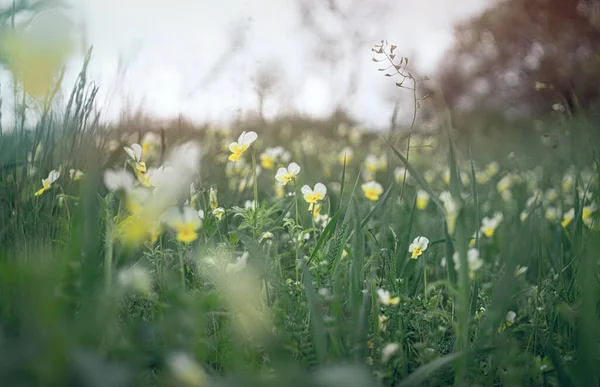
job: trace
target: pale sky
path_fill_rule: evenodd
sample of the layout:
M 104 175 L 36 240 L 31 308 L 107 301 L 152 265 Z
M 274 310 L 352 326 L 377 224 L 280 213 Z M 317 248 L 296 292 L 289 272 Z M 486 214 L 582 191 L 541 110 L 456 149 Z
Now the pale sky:
M 271 97 L 266 100 L 265 111 L 267 118 L 279 113 L 294 111 L 320 116 L 328 114 L 334 106 L 340 103 L 352 112 L 353 117 L 370 126 L 385 126 L 389 120 L 394 92 L 401 97 L 406 92 L 395 88 L 394 82 L 377 71 L 378 65 L 372 62 L 370 48 L 382 38 L 398 46 L 397 54 L 411 58 L 412 68 L 422 75 L 432 75 L 443 53 L 452 43 L 454 23 L 482 10 L 490 0 L 449 1 L 445 0 L 336 0 L 345 16 L 342 22 L 327 9 L 330 0 L 303 0 L 312 5 L 319 29 L 334 38 L 342 37 L 336 45 L 327 46 L 302 25 L 299 0 L 72 0 L 71 17 L 78 32 L 85 30 L 87 43 L 95 45 L 89 77 L 101 86 L 99 101 L 105 120 L 115 119 L 123 109 L 140 109 L 163 119 L 181 114 L 194 120 L 224 122 L 251 111 L 256 111 L 257 103 L 253 80 L 259 67 L 266 68 L 280 79 Z M 69 63 L 65 89 L 70 89 L 81 62 L 81 54 L 76 54 Z M 330 65 L 319 60 L 316 54 L 319 50 L 328 52 L 338 60 Z M 346 92 L 352 78 L 356 92 L 349 99 Z M 6 85 L 6 72 L 0 78 Z M 3 112 L 4 120 L 8 120 L 8 112 Z

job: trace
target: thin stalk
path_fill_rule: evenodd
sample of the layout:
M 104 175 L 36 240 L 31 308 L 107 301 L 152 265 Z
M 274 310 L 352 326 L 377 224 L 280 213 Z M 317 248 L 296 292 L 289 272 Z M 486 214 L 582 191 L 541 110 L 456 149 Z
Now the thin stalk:
M 183 255 L 184 250 L 182 244 L 178 243 L 178 254 L 179 264 L 180 280 L 182 289 L 185 291 L 186 288 L 185 283 L 185 269 Z

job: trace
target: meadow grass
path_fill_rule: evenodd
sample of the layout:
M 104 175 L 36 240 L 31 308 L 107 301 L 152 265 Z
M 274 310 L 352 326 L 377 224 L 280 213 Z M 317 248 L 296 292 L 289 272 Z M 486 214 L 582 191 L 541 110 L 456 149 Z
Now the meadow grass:
M 487 140 L 465 119 L 448 116 L 434 132 L 423 135 L 413 121 L 409 137 L 375 133 L 342 122 L 320 122 L 315 130 L 299 119 L 285 125 L 244 123 L 232 128 L 205 128 L 195 131 L 119 131 L 103 126 L 95 109 L 96 88 L 86 81 L 88 57 L 64 112 L 48 98 L 33 108 L 18 104 L 14 129 L 0 136 L 0 386 L 274 386 L 561 385 L 598 385 L 598 339 L 598 173 L 594 124 L 586 115 L 550 117 L 543 128 L 556 142 L 540 141 L 529 132 Z M 40 112 L 36 127 L 26 127 L 23 116 Z M 291 173 L 291 161 L 301 166 L 298 174 Z M 60 173 L 58 179 L 48 179 L 52 169 Z

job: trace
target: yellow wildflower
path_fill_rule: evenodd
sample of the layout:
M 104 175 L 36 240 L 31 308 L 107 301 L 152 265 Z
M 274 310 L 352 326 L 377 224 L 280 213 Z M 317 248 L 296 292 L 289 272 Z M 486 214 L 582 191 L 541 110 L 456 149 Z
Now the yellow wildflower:
M 353 156 L 353 149 L 349 147 L 344 147 L 340 152 L 338 155 L 338 158 L 340 165 L 344 165 L 345 162 L 347 166 L 351 161 Z
M 411 253 L 411 258 L 414 259 L 418 258 L 428 248 L 429 241 L 428 238 L 422 236 L 418 236 L 420 237 L 415 238 L 409 247 L 408 251 Z
M 82 171 L 73 169 L 70 169 L 69 174 L 70 178 L 74 181 L 78 181 L 80 180 L 84 177 L 84 173 Z
M 248 148 L 257 138 L 257 134 L 253 131 L 249 132 L 244 131 L 239 137 L 237 141 L 230 144 L 228 149 L 231 151 L 231 155 L 228 156 L 229 161 L 238 162 L 241 158 L 243 154 Z
M 502 213 L 495 213 L 493 218 L 485 217 L 482 220 L 481 231 L 486 237 L 490 238 L 494 235 L 495 231 L 499 224 L 503 219 Z
M 361 186 L 366 198 L 372 201 L 377 201 L 382 193 L 383 193 L 383 187 L 379 183 L 375 181 L 370 181 L 372 182 L 365 183 Z
M 300 166 L 296 163 L 293 162 L 288 165 L 287 169 L 285 168 L 279 168 L 275 176 L 275 178 L 281 185 L 285 185 L 295 180 L 295 178 L 300 171 L 301 170 Z
M 389 306 L 396 305 L 399 303 L 400 299 L 399 297 L 391 297 L 390 292 L 386 290 L 382 289 L 377 289 L 377 293 L 379 300 L 382 305 Z
M 426 209 L 428 205 L 429 200 L 429 196 L 426 191 L 420 190 L 417 193 L 416 205 L 417 209 L 422 210 Z
M 35 192 L 34 196 L 39 196 L 43 194 L 46 191 L 50 189 L 52 185 L 60 176 L 60 172 L 56 171 L 57 170 L 52 170 L 49 174 L 47 178 L 42 180 L 42 188 Z
M 136 173 L 145 173 L 147 168 L 145 162 L 141 161 L 143 153 L 142 146 L 134 142 L 130 147 L 123 147 L 124 150 L 128 155 Z
M 176 232 L 176 239 L 185 243 L 190 243 L 197 239 L 198 235 L 196 231 L 200 228 L 202 224 L 197 211 L 188 206 L 184 206 L 181 210 L 178 207 L 174 206 L 166 210 L 161 217 L 161 221 L 165 223 Z
M 301 189 L 301 191 L 306 202 L 310 204 L 309 211 L 313 211 L 313 205 L 318 202 L 323 200 L 327 192 L 327 188 L 321 183 L 317 183 L 312 190 L 308 185 L 304 185 Z

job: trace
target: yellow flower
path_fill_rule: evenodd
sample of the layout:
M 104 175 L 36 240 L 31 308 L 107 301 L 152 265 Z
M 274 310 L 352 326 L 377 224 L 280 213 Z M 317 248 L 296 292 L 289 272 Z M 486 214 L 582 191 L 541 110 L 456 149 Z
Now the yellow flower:
M 516 313 L 513 311 L 509 311 L 506 316 L 505 319 L 505 320 L 502 325 L 498 328 L 498 332 L 502 332 L 503 331 L 510 326 L 513 325 L 516 317 Z
M 449 185 L 450 181 L 450 171 L 449 169 L 445 169 L 442 173 L 442 178 L 445 184 L 448 185 Z
M 372 182 L 365 183 L 361 186 L 366 198 L 372 201 L 377 201 L 382 193 L 383 193 L 383 187 L 379 183 L 375 181 L 370 181 Z
M 220 221 L 225 213 L 225 209 L 221 207 L 220 207 L 213 209 L 212 213 L 218 221 Z
M 216 189 L 215 191 L 211 186 L 209 193 L 209 202 L 212 210 L 214 210 L 218 208 L 218 202 Z
M 426 170 L 423 176 L 427 183 L 431 185 L 434 181 L 436 176 L 436 172 L 432 170 Z
M 394 171 L 394 176 L 396 181 L 400 184 L 404 182 L 405 174 L 407 180 L 410 176 L 410 175 L 406 169 L 402 167 L 397 167 Z
M 142 151 L 143 154 L 148 154 L 154 152 L 159 145 L 161 144 L 161 140 L 160 138 L 156 133 L 152 132 L 147 132 L 144 136 L 141 143 Z
M 145 173 L 142 172 L 136 169 L 135 172 L 135 174 L 138 180 L 143 186 L 148 188 L 151 187 L 149 174 Z
M 134 188 L 126 192 L 126 198 L 125 200 L 127 209 L 131 214 L 138 215 L 142 214 L 144 208 L 144 204 L 150 195 L 150 193 L 147 189 L 139 187 Z
M 257 138 L 257 134 L 253 131 L 249 132 L 244 131 L 239 137 L 237 142 L 234 142 L 229 145 L 229 149 L 232 154 L 227 158 L 231 161 L 236 162 L 240 161 L 243 154 L 248 148 Z
M 57 170 L 52 170 L 49 174 L 47 178 L 42 180 L 42 187 L 40 190 L 36 191 L 34 195 L 38 196 L 42 195 L 45 191 L 49 190 L 54 182 L 60 177 L 60 172 L 56 171 Z
M 314 206 L 312 216 L 313 214 L 313 218 L 316 220 L 318 219 L 322 208 L 322 204 L 320 203 L 316 203 Z
M 118 226 L 118 236 L 124 243 L 136 245 L 149 238 L 153 239 L 153 231 L 149 226 L 153 223 L 148 220 L 146 216 L 138 215 L 138 213 L 134 213 L 123 220 Z
M 372 174 L 380 170 L 384 170 L 387 166 L 387 160 L 385 154 L 379 157 L 372 154 L 370 154 L 365 158 L 364 165 L 367 171 Z
M 479 270 L 483 265 L 484 261 L 480 257 L 479 249 L 474 248 L 470 248 L 467 252 L 467 263 L 469 275 L 470 280 L 475 278 L 475 272 Z M 460 262 L 459 253 L 456 251 L 453 255 L 454 266 L 457 271 L 460 269 Z
M 479 184 L 485 184 L 490 180 L 490 176 L 487 172 L 483 171 L 476 171 L 475 175 L 476 179 L 476 182 Z
M 268 154 L 264 153 L 260 155 L 261 166 L 266 169 L 272 169 L 274 166 L 275 162 L 275 158 Z
M 318 202 L 323 200 L 327 192 L 327 188 L 321 183 L 317 183 L 312 190 L 308 185 L 304 185 L 301 189 L 301 191 L 306 202 L 310 204 L 309 211 L 313 211 L 313 205 Z
M 351 161 L 353 156 L 353 152 L 352 148 L 348 147 L 344 147 L 340 152 L 338 155 L 338 158 L 340 165 L 344 165 L 345 162 L 347 166 Z
M 287 169 L 285 168 L 279 168 L 275 176 L 275 178 L 281 185 L 285 185 L 295 180 L 296 175 L 300 172 L 300 166 L 296 163 L 293 162 L 288 165 Z
M 458 206 L 456 202 L 449 191 L 445 191 L 440 194 L 440 199 L 444 206 L 446 212 L 448 231 L 451 235 L 452 234 L 455 226 L 456 220 L 458 213 Z
M 497 188 L 498 192 L 502 194 L 503 192 L 507 191 L 511 188 L 513 184 L 513 180 L 511 176 L 512 175 L 505 175 L 497 184 Z
M 170 355 L 168 359 L 168 365 L 171 372 L 179 385 L 186 387 L 200 387 L 208 385 L 210 383 L 207 375 L 200 365 L 196 361 L 196 360 L 184 353 L 181 352 Z
M 415 238 L 409 247 L 408 251 L 411 253 L 411 258 L 414 259 L 418 258 L 428 247 L 429 242 L 428 238 L 422 236 L 418 236 L 420 237 Z
M 123 147 L 124 150 L 128 155 L 136 173 L 145 173 L 147 169 L 145 162 L 141 161 L 143 149 L 141 145 L 135 143 L 128 147 Z
M 387 306 L 396 305 L 399 303 L 400 299 L 399 297 L 391 297 L 389 291 L 382 289 L 377 289 L 377 293 L 379 300 L 381 304 Z
M 428 205 L 429 200 L 429 196 L 426 191 L 420 190 L 417 192 L 417 196 L 416 205 L 417 209 L 422 210 L 426 209 Z
M 494 162 L 490 162 L 486 167 L 486 172 L 489 176 L 490 177 L 494 177 L 499 171 L 499 166 L 497 162 L 493 161 Z
M 495 231 L 499 224 L 503 219 L 502 213 L 495 213 L 493 218 L 484 217 L 482 220 L 481 231 L 486 237 L 490 238 L 494 235 Z
M 572 174 L 568 173 L 569 174 L 565 174 L 561 182 L 561 186 L 564 192 L 567 193 L 571 192 L 573 188 L 574 184 L 574 178 Z
M 594 228 L 595 230 L 594 223 L 593 225 L 594 221 L 593 215 L 597 208 L 595 204 L 591 204 L 593 205 L 584 206 L 582 210 L 582 220 L 585 225 L 590 228 Z
M 188 206 L 184 206 L 181 210 L 178 207 L 174 206 L 166 210 L 161 217 L 161 221 L 165 223 L 176 232 L 176 239 L 185 243 L 190 243 L 197 239 L 198 235 L 196 231 L 200 228 L 202 224 L 197 211 Z
M 84 173 L 82 171 L 73 169 L 70 169 L 69 174 L 70 178 L 74 181 L 78 181 L 80 180 L 84 177 Z

